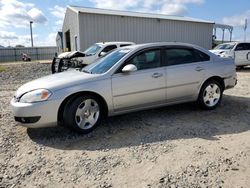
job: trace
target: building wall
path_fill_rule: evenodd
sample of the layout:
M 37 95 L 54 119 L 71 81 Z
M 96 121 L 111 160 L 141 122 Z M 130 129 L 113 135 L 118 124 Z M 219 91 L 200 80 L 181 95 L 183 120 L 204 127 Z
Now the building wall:
M 87 47 L 96 42 L 111 41 L 129 41 L 137 43 L 158 42 L 184 42 L 189 43 L 196 44 L 203 47 L 207 49 L 211 49 L 212 45 L 212 40 L 213 24 L 191 22 L 168 20 L 146 18 L 132 17 L 109 15 L 105 15 L 85 13 L 79 13 L 79 26 L 81 50 L 84 51 Z
M 75 37 L 76 35 L 79 40 L 79 30 L 78 17 L 78 13 L 68 8 L 66 11 L 66 12 L 65 16 L 62 30 L 63 34 L 63 42 L 64 52 L 66 49 L 66 35 L 65 33 L 69 30 L 70 30 L 70 34 L 71 50 L 72 51 L 76 50 L 75 47 L 76 47 L 75 42 Z M 79 48 L 79 44 L 78 43 L 77 47 L 78 45 L 78 49 Z

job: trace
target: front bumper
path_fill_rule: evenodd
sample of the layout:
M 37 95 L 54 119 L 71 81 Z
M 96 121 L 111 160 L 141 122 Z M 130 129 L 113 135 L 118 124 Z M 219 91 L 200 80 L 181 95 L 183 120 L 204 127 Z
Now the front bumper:
M 20 125 L 25 127 L 34 128 L 48 127 L 52 127 L 57 125 L 57 120 L 58 110 L 61 103 L 62 102 L 58 100 L 50 101 L 46 101 L 34 103 L 24 103 L 16 102 L 15 99 L 12 99 L 11 102 L 12 111 L 16 121 Z

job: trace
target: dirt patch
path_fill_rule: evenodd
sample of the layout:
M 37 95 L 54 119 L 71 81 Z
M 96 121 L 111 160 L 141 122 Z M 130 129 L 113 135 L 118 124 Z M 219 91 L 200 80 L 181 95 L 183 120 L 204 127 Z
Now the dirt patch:
M 6 71 L 0 73 L 0 187 L 109 187 L 246 187 L 250 186 L 250 69 L 240 70 L 238 74 L 238 85 L 233 89 L 226 91 L 221 106 L 213 111 L 202 111 L 193 104 L 178 105 L 133 113 L 109 118 L 91 134 L 85 135 L 78 135 L 62 127 L 38 129 L 27 129 L 16 125 L 12 116 L 9 103 L 16 89 L 24 83 L 33 79 L 50 74 L 50 65 L 33 63 L 27 64 L 4 65 Z
M 4 67 L 0 65 L 0 72 L 6 71 L 5 70 L 5 68 Z

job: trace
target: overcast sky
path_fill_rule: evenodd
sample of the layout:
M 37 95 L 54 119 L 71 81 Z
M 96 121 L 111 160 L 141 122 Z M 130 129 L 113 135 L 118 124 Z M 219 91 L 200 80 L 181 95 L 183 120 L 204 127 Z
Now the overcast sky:
M 69 5 L 103 8 L 110 9 L 135 11 L 156 13 L 185 16 L 203 19 L 216 22 L 216 23 L 227 24 L 234 26 L 233 39 L 236 40 L 243 40 L 244 36 L 243 27 L 245 18 L 248 18 L 250 23 L 250 0 L 171 0 L 91 0 L 30 0 L 0 0 L 0 45 L 5 46 L 9 45 L 14 46 L 18 44 L 30 46 L 30 37 L 29 22 L 31 19 L 34 23 L 33 27 L 34 41 L 34 45 L 39 46 L 47 46 L 55 45 L 55 34 L 61 29 L 66 8 Z M 250 40 L 250 28 L 247 29 L 247 40 Z M 221 38 L 221 33 L 218 34 L 217 38 Z M 229 37 L 227 33 L 225 37 Z

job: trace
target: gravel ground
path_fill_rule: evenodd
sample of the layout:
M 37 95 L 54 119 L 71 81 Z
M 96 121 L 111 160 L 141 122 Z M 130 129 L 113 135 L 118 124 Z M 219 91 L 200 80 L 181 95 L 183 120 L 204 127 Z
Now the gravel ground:
M 91 134 L 85 135 L 78 135 L 62 127 L 38 129 L 27 129 L 16 125 L 12 116 L 9 103 L 16 89 L 24 83 L 33 79 L 50 74 L 50 68 L 49 64 L 25 63 L 24 64 L 4 65 L 6 72 L 0 72 L 0 187 L 103 187 L 238 187 L 250 187 L 250 68 L 238 72 L 238 85 L 233 89 L 226 91 L 221 106 L 213 111 L 202 111 L 192 104 L 186 104 L 138 112 L 109 118 Z

